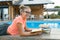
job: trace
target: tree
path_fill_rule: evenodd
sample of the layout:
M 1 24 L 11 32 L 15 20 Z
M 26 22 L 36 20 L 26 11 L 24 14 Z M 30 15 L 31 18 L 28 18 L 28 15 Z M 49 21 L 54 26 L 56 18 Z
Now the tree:
M 60 8 L 60 6 L 56 6 L 53 8 Z
M 60 15 L 60 11 L 58 11 L 58 15 Z
M 56 6 L 53 8 L 60 8 L 60 6 Z M 60 9 L 58 12 L 58 15 L 60 15 Z

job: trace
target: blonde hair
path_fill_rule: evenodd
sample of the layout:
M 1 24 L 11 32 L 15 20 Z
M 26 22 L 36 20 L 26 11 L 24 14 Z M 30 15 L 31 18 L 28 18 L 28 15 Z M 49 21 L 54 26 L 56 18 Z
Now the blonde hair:
M 31 8 L 28 6 L 21 5 L 19 6 L 20 12 L 20 13 L 24 11 L 26 9 Z

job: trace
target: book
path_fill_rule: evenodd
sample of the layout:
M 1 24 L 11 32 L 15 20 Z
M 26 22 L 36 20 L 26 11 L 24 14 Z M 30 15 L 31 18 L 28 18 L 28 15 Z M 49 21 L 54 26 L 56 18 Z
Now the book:
M 40 29 L 34 29 L 31 31 L 32 33 L 37 32 L 42 32 L 42 28 L 38 28 Z
M 40 24 L 39 27 L 42 28 L 49 28 L 49 25 L 44 24 Z

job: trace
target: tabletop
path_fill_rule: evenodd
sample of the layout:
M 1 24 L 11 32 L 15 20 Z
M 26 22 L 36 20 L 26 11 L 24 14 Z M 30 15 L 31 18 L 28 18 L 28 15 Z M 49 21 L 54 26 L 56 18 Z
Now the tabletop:
M 60 39 L 60 29 L 51 29 L 51 30 L 50 34 L 43 34 L 35 36 L 29 36 L 25 37 L 15 36 L 8 35 L 4 36 L 0 36 L 0 40 L 45 40 L 50 39 L 48 40 L 52 39 L 50 40 L 57 39 L 55 40 Z

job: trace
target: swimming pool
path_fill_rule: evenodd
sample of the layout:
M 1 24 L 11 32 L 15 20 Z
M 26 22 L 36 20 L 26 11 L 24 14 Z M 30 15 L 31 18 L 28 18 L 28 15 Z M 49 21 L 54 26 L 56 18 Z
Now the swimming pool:
M 39 25 L 42 24 L 49 25 L 50 28 L 60 28 L 60 20 L 51 20 L 53 21 L 49 20 L 44 20 L 36 21 L 32 20 L 34 21 L 27 21 L 26 24 L 28 28 L 39 28 Z M 8 24 L 11 24 L 13 22 L 9 21 Z

